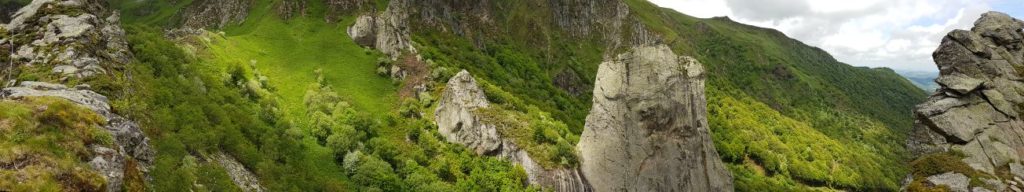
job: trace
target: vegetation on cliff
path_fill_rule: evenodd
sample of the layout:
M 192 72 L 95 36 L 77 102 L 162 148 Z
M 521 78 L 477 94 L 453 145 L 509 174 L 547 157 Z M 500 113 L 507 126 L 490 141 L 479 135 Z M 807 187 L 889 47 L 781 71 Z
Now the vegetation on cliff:
M 257 175 L 269 191 L 410 190 L 453 191 L 538 190 L 523 184 L 527 177 L 522 169 L 495 158 L 478 156 L 460 146 L 444 141 L 429 118 L 435 101 L 400 95 L 407 83 L 376 75 L 380 52 L 361 47 L 345 35 L 345 28 L 355 23 L 355 12 L 328 21 L 328 4 L 320 1 L 304 1 L 302 13 L 284 20 L 274 9 L 284 1 L 255 0 L 245 22 L 184 39 L 169 40 L 161 29 L 179 24 L 178 10 L 203 1 L 111 1 L 123 11 L 136 63 L 129 65 L 131 79 L 119 79 L 106 83 L 131 92 L 114 98 L 116 110 L 142 122 L 157 151 L 152 186 L 160 189 L 234 191 L 229 172 L 207 158 L 218 151 L 228 153 Z M 691 17 L 638 0 L 625 0 L 631 14 L 678 54 L 693 56 L 705 64 L 708 80 L 709 122 L 717 149 L 735 176 L 738 191 L 833 189 L 866 190 L 897 190 L 899 181 L 906 173 L 907 152 L 902 145 L 912 121 L 909 110 L 926 95 L 889 69 L 857 68 L 839 62 L 820 49 L 807 46 L 776 31 L 743 25 L 724 18 L 702 19 Z M 478 23 L 466 12 L 451 20 L 468 24 L 438 27 L 435 23 L 413 21 L 412 41 L 430 70 L 433 85 L 424 94 L 438 96 L 441 83 L 463 68 L 477 76 L 489 100 L 499 107 L 487 112 L 495 122 L 508 124 L 501 134 L 511 137 L 545 167 L 576 166 L 574 147 L 592 103 L 590 91 L 602 56 L 618 52 L 600 32 L 582 33 L 559 27 L 560 17 L 546 12 L 566 5 L 527 1 L 502 1 L 488 5 L 491 23 Z M 379 10 L 384 9 L 385 1 L 369 1 Z M 412 19 L 425 22 L 427 14 L 413 14 Z

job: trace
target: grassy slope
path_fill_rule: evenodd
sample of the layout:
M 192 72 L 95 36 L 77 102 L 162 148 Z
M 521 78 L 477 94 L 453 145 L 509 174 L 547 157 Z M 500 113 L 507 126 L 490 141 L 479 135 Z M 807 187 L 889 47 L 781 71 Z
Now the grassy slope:
M 200 47 L 184 46 L 198 54 L 193 62 L 143 62 L 157 68 L 173 65 L 189 69 L 179 76 L 202 79 L 208 85 L 225 78 L 235 79 L 234 70 L 239 68 L 244 79 L 255 79 L 259 73 L 269 79 L 269 94 L 255 99 L 242 87 L 227 86 L 240 90 L 247 99 L 238 98 L 237 93 L 224 93 L 228 101 L 247 109 L 223 112 L 235 116 L 258 113 L 262 116 L 270 107 L 265 102 L 278 103 L 282 110 L 276 124 L 267 126 L 257 121 L 253 127 L 240 125 L 222 130 L 221 125 L 191 125 L 199 130 L 175 130 L 172 121 L 186 121 L 190 118 L 207 119 L 221 119 L 215 114 L 194 116 L 187 111 L 171 110 L 179 116 L 168 119 L 144 118 L 171 125 L 154 126 L 148 133 L 157 134 L 157 146 L 171 148 L 163 151 L 154 175 L 157 188 L 190 182 L 190 171 L 170 171 L 190 164 L 188 159 L 169 157 L 186 153 L 205 153 L 209 150 L 224 150 L 239 158 L 241 162 L 254 171 L 268 188 L 277 191 L 398 190 L 453 191 L 535 190 L 521 184 L 525 179 L 521 169 L 495 159 L 476 156 L 456 145 L 444 143 L 429 121 L 412 117 L 399 116 L 399 110 L 396 85 L 387 78 L 376 75 L 376 62 L 381 53 L 364 49 L 351 42 L 344 30 L 354 19 L 348 16 L 338 23 L 323 22 L 323 4 L 310 1 L 307 16 L 284 21 L 271 12 L 274 1 L 258 1 L 244 24 L 227 27 L 223 35 L 209 35 L 198 40 Z M 343 169 L 341 158 L 345 151 L 325 146 L 310 135 L 315 124 L 309 117 L 304 99 L 311 84 L 317 83 L 316 69 L 322 70 L 323 84 L 329 86 L 369 122 L 338 126 L 358 126 L 359 135 L 344 136 L 362 143 L 355 149 L 367 154 L 361 160 L 371 162 Z M 164 26 L 174 21 L 176 16 L 162 14 L 177 6 L 162 7 L 149 15 L 127 15 L 126 21 L 133 25 Z M 170 92 L 189 97 L 196 92 L 188 83 L 182 84 L 152 82 L 139 85 L 158 95 Z M 174 54 L 162 55 L 158 53 L 175 51 L 136 52 L 142 58 L 161 60 L 183 56 Z M 162 103 L 159 98 L 176 96 L 159 96 L 148 100 L 123 101 L 125 105 L 146 107 L 152 103 Z M 119 5 L 128 13 L 152 8 L 128 2 Z M 189 100 L 179 106 L 206 105 L 207 101 Z M 221 186 L 219 179 L 198 182 L 208 186 Z M 224 142 L 218 138 L 237 139 L 240 135 L 244 141 Z M 428 111 L 427 106 L 411 109 L 418 112 Z M 132 31 L 134 36 L 146 36 L 146 32 Z M 133 46 L 143 46 L 145 41 L 133 41 Z M 176 87 L 185 91 L 160 91 Z M 154 1 L 160 5 L 173 5 L 162 1 Z M 290 137 L 298 137 L 298 143 L 292 143 Z M 141 73 L 154 73 L 153 68 Z M 164 40 L 148 39 L 154 43 Z M 248 67 L 255 60 L 254 68 Z M 213 102 L 225 102 L 215 98 Z
M 218 63 L 236 64 L 248 64 L 252 61 L 257 61 L 256 67 L 272 79 L 271 83 L 277 89 L 289 113 L 299 118 L 305 111 L 302 104 L 302 99 L 308 85 L 316 82 L 315 70 L 322 69 L 327 83 L 332 85 L 343 97 L 351 99 L 353 104 L 359 109 L 375 114 L 382 115 L 395 108 L 397 103 L 396 88 L 388 78 L 376 75 L 376 61 L 380 54 L 367 50 L 357 45 L 345 35 L 345 28 L 354 21 L 350 18 L 338 23 L 325 23 L 316 17 L 301 17 L 288 21 L 284 21 L 265 12 L 254 12 L 244 25 L 225 29 L 227 36 L 210 44 L 211 58 Z M 269 5 L 259 4 L 255 10 L 267 10 Z
M 50 97 L 35 97 L 16 101 L 8 100 L 0 101 L 0 124 L 0 191 L 95 191 L 104 190 L 106 182 L 99 173 L 92 171 L 89 165 L 80 160 L 90 158 L 92 152 L 89 146 L 94 145 L 111 148 L 114 139 L 107 131 L 100 127 L 103 123 L 103 117 L 88 109 L 60 98 Z M 131 172 L 137 175 L 131 175 L 126 180 L 127 185 L 135 186 L 141 181 L 137 173 Z

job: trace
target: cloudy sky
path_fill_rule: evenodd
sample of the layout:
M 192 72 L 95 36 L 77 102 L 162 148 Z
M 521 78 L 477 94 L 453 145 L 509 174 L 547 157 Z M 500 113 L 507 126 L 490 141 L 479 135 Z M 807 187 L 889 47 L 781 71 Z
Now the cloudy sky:
M 1004 12 L 1018 18 L 1024 18 L 1024 0 L 649 0 L 659 6 L 671 8 L 688 15 L 704 18 L 718 16 L 726 16 L 743 23 L 777 29 L 794 38 L 826 50 L 843 62 L 859 66 L 884 67 L 908 71 L 938 71 L 931 59 L 931 55 L 944 35 L 954 29 L 969 29 L 973 23 L 982 13 L 992 10 Z

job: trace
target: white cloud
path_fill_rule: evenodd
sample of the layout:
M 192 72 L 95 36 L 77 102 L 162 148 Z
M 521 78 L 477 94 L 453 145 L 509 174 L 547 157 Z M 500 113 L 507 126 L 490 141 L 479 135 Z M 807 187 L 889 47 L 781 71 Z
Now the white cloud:
M 674 9 L 686 14 L 698 17 L 727 16 L 737 21 L 753 25 L 777 29 L 790 36 L 813 46 L 817 46 L 829 52 L 841 61 L 852 65 L 878 67 L 886 67 L 902 70 L 937 71 L 930 54 L 939 44 L 942 37 L 951 30 L 969 28 L 981 14 L 992 9 L 990 4 L 1016 0 L 822 0 L 650 0 L 655 4 Z M 1023 10 L 997 10 L 1009 12 L 1019 12 Z

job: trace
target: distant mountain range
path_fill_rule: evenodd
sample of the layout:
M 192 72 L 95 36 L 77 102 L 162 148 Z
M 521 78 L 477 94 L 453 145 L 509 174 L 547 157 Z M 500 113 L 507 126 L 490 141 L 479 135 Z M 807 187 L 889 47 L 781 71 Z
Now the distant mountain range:
M 932 91 L 938 88 L 940 86 L 934 81 L 937 77 L 939 72 L 919 71 L 912 71 L 896 70 L 897 73 L 911 81 L 913 84 L 926 91 Z

